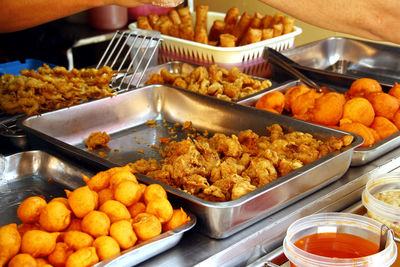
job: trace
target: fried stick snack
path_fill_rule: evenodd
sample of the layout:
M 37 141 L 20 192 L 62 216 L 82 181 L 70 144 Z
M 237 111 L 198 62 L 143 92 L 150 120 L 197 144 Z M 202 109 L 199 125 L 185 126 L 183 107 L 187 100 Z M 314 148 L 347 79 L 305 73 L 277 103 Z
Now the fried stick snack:
M 208 44 L 207 23 L 208 10 L 208 6 L 204 5 L 199 5 L 197 6 L 196 7 L 196 23 L 194 35 L 194 40 L 199 43 Z
M 286 34 L 292 32 L 293 32 L 294 25 L 295 19 L 287 16 L 284 16 L 282 20 L 283 28 L 283 33 L 281 34 Z
M 233 34 L 237 39 L 237 43 L 240 43 L 241 41 L 241 40 L 248 29 L 250 25 L 252 17 L 246 12 L 244 12 L 241 17 L 239 21 L 234 30 Z
M 223 34 L 219 35 L 220 40 L 220 45 L 223 47 L 234 47 L 236 46 L 236 42 L 237 38 L 234 35 L 226 33 L 227 34 Z
M 209 41 L 218 41 L 220 37 L 221 34 L 223 34 L 225 27 L 225 22 L 221 20 L 215 20 L 210 30 L 209 35 L 208 37 Z
M 274 24 L 273 27 L 273 37 L 276 37 L 282 35 L 283 31 L 283 24 L 281 23 L 277 24 Z
M 151 14 L 147 15 L 147 17 L 152 28 L 154 28 L 159 18 L 159 15 L 157 14 Z
M 137 20 L 137 24 L 140 29 L 148 30 L 152 30 L 152 26 L 151 26 L 149 21 L 147 17 L 148 16 L 138 16 Z
M 178 25 L 182 23 L 181 19 L 177 11 L 173 9 L 168 12 L 168 15 L 171 20 L 174 24 L 178 24 Z
M 262 25 L 262 21 L 263 17 L 259 12 L 255 12 L 255 13 L 252 20 L 251 21 L 250 26 L 251 28 L 255 28 L 260 29 Z
M 273 38 L 273 34 L 274 32 L 272 28 L 268 28 L 266 29 L 262 29 L 262 38 L 260 39 L 265 40 Z
M 229 9 L 224 19 L 225 24 L 225 28 L 224 33 L 234 34 L 233 33 L 234 29 L 237 23 L 239 14 L 239 11 L 237 7 L 231 7 L 233 8 Z
M 257 29 L 253 28 L 250 27 L 247 32 L 245 37 L 244 44 L 249 44 L 261 41 L 262 37 L 262 31 L 261 29 Z
M 190 11 L 188 6 L 184 7 L 182 7 L 177 9 L 177 11 L 179 15 L 181 20 L 180 29 L 180 38 L 193 41 L 194 39 L 194 31 L 192 19 Z

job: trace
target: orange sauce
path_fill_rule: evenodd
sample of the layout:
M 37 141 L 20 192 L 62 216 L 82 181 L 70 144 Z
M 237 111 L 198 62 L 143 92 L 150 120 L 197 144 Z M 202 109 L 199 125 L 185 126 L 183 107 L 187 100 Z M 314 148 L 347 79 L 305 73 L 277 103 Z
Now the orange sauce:
M 295 242 L 295 245 L 299 248 L 310 253 L 321 256 L 335 258 L 356 258 L 368 256 L 377 253 L 379 249 L 378 245 L 368 240 L 354 235 L 343 233 L 319 233 L 307 236 Z

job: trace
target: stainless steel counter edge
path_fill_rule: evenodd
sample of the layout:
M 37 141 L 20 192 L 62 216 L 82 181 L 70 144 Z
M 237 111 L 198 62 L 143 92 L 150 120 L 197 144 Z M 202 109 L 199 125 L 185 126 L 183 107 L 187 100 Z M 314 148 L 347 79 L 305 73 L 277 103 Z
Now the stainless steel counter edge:
M 340 211 L 360 200 L 361 194 L 368 179 L 375 176 L 393 171 L 400 166 L 400 149 L 396 149 L 379 158 L 367 165 L 359 167 L 351 167 L 342 178 L 307 197 L 228 238 L 220 240 L 215 240 L 207 237 L 195 231 L 191 231 L 185 234 L 184 238 L 178 246 L 141 264 L 142 266 L 243 266 L 256 260 L 260 257 L 272 251 L 281 245 L 287 229 L 291 223 L 300 218 L 318 212 Z

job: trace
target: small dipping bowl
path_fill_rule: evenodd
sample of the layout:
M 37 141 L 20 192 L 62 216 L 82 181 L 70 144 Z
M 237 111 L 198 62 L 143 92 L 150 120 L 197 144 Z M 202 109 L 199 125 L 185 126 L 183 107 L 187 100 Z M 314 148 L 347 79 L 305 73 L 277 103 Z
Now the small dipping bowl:
M 339 266 L 343 267 L 352 266 L 370 266 L 389 267 L 396 260 L 397 254 L 397 248 L 395 244 L 393 232 L 388 230 L 388 233 L 385 248 L 378 252 L 380 241 L 382 223 L 367 217 L 348 213 L 330 212 L 311 215 L 300 219 L 291 224 L 287 231 L 283 244 L 283 249 L 286 257 L 289 259 L 291 266 L 303 267 L 328 266 Z M 296 242 L 306 237 L 324 233 L 331 233 L 335 237 L 334 233 L 351 235 L 370 243 L 371 241 L 376 248 L 376 252 L 367 256 L 345 258 L 322 256 L 308 252 L 295 245 Z M 355 247 L 363 246 L 360 242 Z

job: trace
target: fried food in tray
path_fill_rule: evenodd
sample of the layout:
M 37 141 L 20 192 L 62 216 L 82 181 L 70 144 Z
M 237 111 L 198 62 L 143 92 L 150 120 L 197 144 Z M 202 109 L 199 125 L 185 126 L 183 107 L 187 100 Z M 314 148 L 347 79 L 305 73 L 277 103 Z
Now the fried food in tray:
M 207 67 L 203 66 L 199 66 L 189 73 L 172 73 L 163 67 L 158 73 L 151 73 L 145 84 L 167 84 L 192 91 L 201 94 L 211 96 L 228 101 L 235 101 L 239 99 L 258 92 L 265 89 L 269 88 L 272 84 L 270 80 L 265 80 L 255 79 L 248 75 L 243 73 L 236 67 L 229 69 L 224 68 L 214 64 Z
M 255 107 L 281 114 L 283 113 L 296 118 L 345 131 L 360 134 L 364 139 L 364 143 L 360 147 L 369 147 L 383 139 L 398 132 L 400 128 L 400 99 L 398 94 L 396 94 L 396 85 L 391 88 L 387 93 L 383 92 L 381 85 L 375 80 L 370 78 L 359 78 L 352 83 L 348 91 L 344 93 L 331 92 L 327 91 L 319 93 L 314 89 L 301 85 L 288 88 L 285 93 L 275 91 L 267 93 L 260 98 L 255 105 Z M 276 97 L 277 93 L 285 97 Z M 281 107 L 284 105 L 284 110 L 277 107 Z
M 195 8 L 196 13 L 193 24 L 191 13 L 188 7 L 179 7 L 175 10 L 170 11 L 167 15 L 160 16 L 153 14 L 145 16 L 139 16 L 137 19 L 137 27 L 141 29 L 160 31 L 162 34 L 197 42 L 214 46 L 231 47 L 246 45 L 269 39 L 292 32 L 294 28 L 295 19 L 284 15 L 278 12 L 273 15 L 263 14 L 256 12 L 252 15 L 244 11 L 241 16 L 237 7 L 233 7 L 228 10 L 223 20 L 210 21 L 207 25 L 207 15 L 209 8 L 207 5 L 197 5 Z M 207 26 L 208 24 L 212 26 L 208 30 Z
M 25 113 L 27 115 L 34 115 L 86 102 L 91 99 L 97 99 L 114 95 L 114 90 L 110 88 L 109 84 L 114 74 L 113 70 L 108 66 L 98 69 L 91 68 L 85 69 L 73 69 L 69 72 L 63 67 L 54 67 L 52 70 L 46 63 L 43 67 L 39 67 L 37 71 L 25 69 L 21 71 L 21 75 L 3 74 L 0 78 L 0 109 L 9 114 Z
M 349 135 L 340 138 L 332 137 L 326 141 L 322 141 L 315 138 L 310 134 L 297 131 L 285 134 L 280 124 L 274 124 L 266 128 L 270 131 L 270 136 L 260 136 L 250 129 L 242 131 L 235 135 L 228 136 L 217 132 L 210 138 L 200 135 L 180 141 L 172 141 L 164 147 L 162 162 L 158 163 L 155 159 L 142 159 L 128 165 L 135 171 L 142 174 L 205 200 L 220 202 L 238 199 L 244 195 L 334 151 L 337 151 L 352 143 L 354 137 Z

